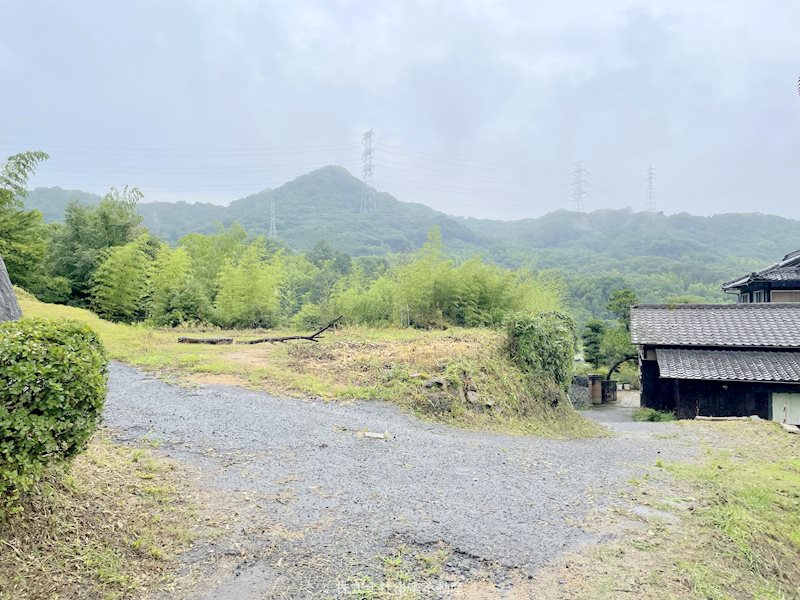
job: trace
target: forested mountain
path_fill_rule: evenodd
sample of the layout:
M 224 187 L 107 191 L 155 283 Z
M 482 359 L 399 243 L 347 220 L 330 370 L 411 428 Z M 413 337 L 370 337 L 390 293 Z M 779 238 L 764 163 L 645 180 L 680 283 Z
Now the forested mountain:
M 45 188 L 37 188 L 29 192 L 28 197 L 24 201 L 26 207 L 38 209 L 42 214 L 46 222 L 56 222 L 62 220 L 67 205 L 70 201 L 75 200 L 88 205 L 96 205 L 101 201 L 101 197 L 95 194 L 78 190 L 67 190 L 56 186 Z
M 462 257 L 477 253 L 504 265 L 560 270 L 566 278 L 579 313 L 601 315 L 611 290 L 631 285 L 643 301 L 661 301 L 669 297 L 691 295 L 703 300 L 724 300 L 718 285 L 724 280 L 767 264 L 800 247 L 800 221 L 762 214 L 730 214 L 702 217 L 685 214 L 636 213 L 628 209 L 579 213 L 560 210 L 532 220 L 498 221 L 448 216 L 421 204 L 402 202 L 386 193 L 378 193 L 376 214 L 359 215 L 362 183 L 341 167 L 326 166 L 271 190 L 265 190 L 225 205 L 151 202 L 138 205 L 145 227 L 172 243 L 190 232 L 210 233 L 221 225 L 241 224 L 249 234 L 268 234 L 272 202 L 275 206 L 278 237 L 294 250 L 309 250 L 318 240 L 326 240 L 335 248 L 355 256 L 407 252 L 420 247 L 432 226 L 439 226 L 447 252 Z M 48 220 L 55 220 L 70 198 L 96 204 L 98 196 L 52 188 L 31 191 L 25 205 L 42 210 Z

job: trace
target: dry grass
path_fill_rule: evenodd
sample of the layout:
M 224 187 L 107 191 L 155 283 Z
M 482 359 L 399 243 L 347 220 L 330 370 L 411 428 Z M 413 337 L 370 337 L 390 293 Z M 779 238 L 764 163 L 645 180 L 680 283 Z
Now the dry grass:
M 526 380 L 510 362 L 503 347 L 503 334 L 494 330 L 453 328 L 445 331 L 423 331 L 407 329 L 375 329 L 355 327 L 330 332 L 317 343 L 300 342 L 247 346 L 213 346 L 178 344 L 177 337 L 187 333 L 110 323 L 85 310 L 65 306 L 44 304 L 21 291 L 20 301 L 25 316 L 75 319 L 86 322 L 101 336 L 111 357 L 155 372 L 163 377 L 185 382 L 236 384 L 281 395 L 343 400 L 352 399 L 379 399 L 394 402 L 424 417 L 458 426 L 562 437 L 602 435 L 602 429 L 580 415 L 564 402 L 554 408 L 533 382 Z M 194 332 L 194 334 L 245 339 L 260 335 L 258 331 Z M 469 379 L 477 386 L 481 404 L 468 403 L 464 396 L 464 382 Z M 424 387 L 429 378 L 447 379 L 448 385 L 446 390 Z
M 182 476 L 171 463 L 154 459 L 146 450 L 118 446 L 100 432 L 90 444 L 86 452 L 75 459 L 69 470 L 52 469 L 27 499 L 24 512 L 16 515 L 0 526 L 0 599 L 6 600 L 59 598 L 80 599 L 140 597 L 149 591 L 171 589 L 175 557 L 191 545 L 194 512 Z

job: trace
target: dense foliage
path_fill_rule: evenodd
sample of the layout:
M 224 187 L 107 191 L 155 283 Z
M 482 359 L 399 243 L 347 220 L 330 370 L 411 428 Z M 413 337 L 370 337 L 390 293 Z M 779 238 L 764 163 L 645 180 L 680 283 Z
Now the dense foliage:
M 0 254 L 3 258 L 10 278 L 15 283 L 35 292 L 45 299 L 58 299 L 64 297 L 66 281 L 50 276 L 46 267 L 46 258 L 51 230 L 45 224 L 39 210 L 26 210 L 23 206 L 22 200 L 27 194 L 25 187 L 29 177 L 33 174 L 38 164 L 47 159 L 48 155 L 42 152 L 25 152 L 10 157 L 0 169 Z
M 584 214 L 559 210 L 539 218 L 505 222 L 451 217 L 419 204 L 401 202 L 384 193 L 378 196 L 379 211 L 370 215 L 357 214 L 362 184 L 343 169 L 329 166 L 278 187 L 238 200 L 225 207 L 207 204 L 149 203 L 137 206 L 149 231 L 173 244 L 195 233 L 213 234 L 221 223 L 230 230 L 237 223 L 252 235 L 269 233 L 270 202 L 276 203 L 278 233 L 289 249 L 309 252 L 320 239 L 328 240 L 332 249 L 356 257 L 385 256 L 412 251 L 424 245 L 426 232 L 438 226 L 449 257 L 462 260 L 478 253 L 491 262 L 514 269 L 524 267 L 538 271 L 558 270 L 567 282 L 572 312 L 581 323 L 593 318 L 610 319 L 614 316 L 606 310 L 612 291 L 629 287 L 644 302 L 661 302 L 669 298 L 690 297 L 695 301 L 726 301 L 718 285 L 723 281 L 764 266 L 797 248 L 795 240 L 800 239 L 800 222 L 774 216 L 755 214 L 731 214 L 708 217 L 638 213 L 628 210 L 601 210 Z M 52 216 L 69 196 L 63 189 L 35 189 L 27 199 L 28 207 L 40 207 Z M 385 297 L 386 287 L 377 287 L 371 294 Z M 216 284 L 198 271 L 203 286 Z M 306 316 L 321 310 L 317 305 L 304 310 Z M 219 273 L 214 265 L 208 271 Z M 99 203 L 96 196 L 89 201 Z
M 509 321 L 508 328 L 510 351 L 511 355 L 526 372 L 549 379 L 565 391 L 572 381 L 572 369 L 576 346 L 576 324 L 569 316 L 558 312 L 544 312 L 531 316 L 522 316 Z
M 636 357 L 636 351 L 631 342 L 630 325 L 631 306 L 637 304 L 638 299 L 635 293 L 629 289 L 611 291 L 606 311 L 616 316 L 616 322 L 608 322 L 594 319 L 587 322 L 583 328 L 582 337 L 585 361 L 595 368 L 603 366 L 609 369 L 616 367 L 623 361 L 631 360 Z
M 24 320 L 0 324 L 0 475 L 0 516 L 14 508 L 20 494 L 30 488 L 48 463 L 70 458 L 81 451 L 99 422 L 106 391 L 106 355 L 100 341 L 87 326 L 76 322 Z
M 205 322 L 225 327 L 253 328 L 289 324 L 304 328 L 318 326 L 340 315 L 348 323 L 409 326 L 427 328 L 451 325 L 480 326 L 502 323 L 510 314 L 521 312 L 533 313 L 562 309 L 565 293 L 561 280 L 551 275 L 536 275 L 527 271 L 512 271 L 474 258 L 460 263 L 444 258 L 440 233 L 434 228 L 420 251 L 388 261 L 364 257 L 354 259 L 321 242 L 305 254 L 294 254 L 262 237 L 248 238 L 238 226 L 208 235 L 190 234 L 175 249 L 145 233 L 125 244 L 106 249 L 91 276 L 90 305 L 100 315 L 115 321 L 130 322 L 146 320 L 158 325 Z

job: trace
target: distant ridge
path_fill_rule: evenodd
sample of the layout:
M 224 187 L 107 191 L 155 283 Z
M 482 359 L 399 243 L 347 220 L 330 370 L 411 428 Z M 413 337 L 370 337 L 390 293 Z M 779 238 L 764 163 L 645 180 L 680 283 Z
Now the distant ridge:
M 386 193 L 377 193 L 378 212 L 370 215 L 359 215 L 362 182 L 343 168 L 330 165 L 301 176 L 273 190 L 265 190 L 234 201 L 229 205 L 152 202 L 139 205 L 145 225 L 154 233 L 173 243 L 189 232 L 210 233 L 220 225 L 239 223 L 251 234 L 269 234 L 270 204 L 275 201 L 278 237 L 294 250 L 306 250 L 322 239 L 353 256 L 408 252 L 421 246 L 432 226 L 439 226 L 448 254 L 464 257 L 478 253 L 507 266 L 529 266 L 539 269 L 557 269 L 567 278 L 575 302 L 590 306 L 592 314 L 603 314 L 608 290 L 630 285 L 637 289 L 642 302 L 660 302 L 671 296 L 686 296 L 688 301 L 726 301 L 719 284 L 743 273 L 764 268 L 800 246 L 800 221 L 756 213 L 702 216 L 637 212 L 627 209 L 579 213 L 561 210 L 536 218 L 513 221 L 488 220 L 450 216 L 418 203 L 403 202 Z M 100 200 L 96 195 L 56 188 L 40 188 L 31 192 L 25 204 L 42 210 L 48 220 L 58 220 L 71 197 L 90 204 Z

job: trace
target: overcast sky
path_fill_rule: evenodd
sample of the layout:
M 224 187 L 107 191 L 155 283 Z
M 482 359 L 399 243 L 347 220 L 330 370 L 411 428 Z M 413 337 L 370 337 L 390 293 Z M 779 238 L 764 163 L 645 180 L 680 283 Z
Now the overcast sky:
M 341 164 L 360 177 L 360 136 L 367 128 L 375 129 L 375 185 L 403 200 L 421 202 L 453 214 L 507 219 L 534 216 L 572 205 L 571 173 L 577 160 L 588 170 L 586 208 L 645 207 L 647 166 L 654 166 L 657 206 L 666 212 L 716 213 L 754 210 L 800 218 L 800 3 L 796 0 L 654 0 L 514 1 L 330 0 L 122 1 L 0 0 L 0 76 L 3 86 L 0 120 L 0 152 L 6 155 L 25 149 L 42 149 L 53 156 L 31 183 L 102 192 L 112 185 L 139 185 L 149 200 L 228 201 L 283 182 L 323 164 Z

